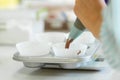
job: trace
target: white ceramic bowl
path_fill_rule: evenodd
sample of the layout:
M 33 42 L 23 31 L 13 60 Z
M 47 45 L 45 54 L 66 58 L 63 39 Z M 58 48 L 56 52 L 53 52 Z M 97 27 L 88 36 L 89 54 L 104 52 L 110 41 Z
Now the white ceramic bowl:
M 19 51 L 21 56 L 43 56 L 49 54 L 50 50 L 50 46 L 49 46 L 48 42 L 40 41 L 42 42 L 32 41 L 25 41 L 27 42 L 23 42 L 16 44 L 17 51 L 18 50 Z
M 36 35 L 36 40 L 39 41 L 43 40 L 46 41 L 51 42 L 53 44 L 63 42 L 67 39 L 66 38 L 65 33 L 59 32 L 45 32 L 47 33 L 43 33 Z
M 79 57 L 84 55 L 87 49 L 87 45 L 82 44 L 76 45 L 71 45 L 69 49 L 65 49 L 65 43 L 56 43 L 58 44 L 54 44 L 52 47 L 53 53 L 54 51 L 55 56 L 60 57 L 74 58 Z M 81 53 L 79 55 L 77 54 L 79 52 Z M 82 52 L 80 52 L 80 51 L 81 51 Z

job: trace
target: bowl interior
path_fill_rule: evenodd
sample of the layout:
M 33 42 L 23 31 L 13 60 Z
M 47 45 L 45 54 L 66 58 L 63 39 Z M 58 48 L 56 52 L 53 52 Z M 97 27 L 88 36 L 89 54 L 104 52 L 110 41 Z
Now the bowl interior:
M 73 44 L 81 44 L 79 43 L 86 44 L 90 44 L 94 43 L 96 39 L 95 38 L 91 32 L 87 31 L 84 32 L 78 37 L 73 41 Z
M 87 45 L 80 44 L 78 45 L 71 45 L 69 49 L 65 49 L 65 43 L 60 43 L 53 45 L 53 47 L 52 48 L 55 55 L 55 56 L 62 57 L 71 57 L 69 58 L 74 57 L 79 57 L 84 55 L 86 51 L 87 47 Z

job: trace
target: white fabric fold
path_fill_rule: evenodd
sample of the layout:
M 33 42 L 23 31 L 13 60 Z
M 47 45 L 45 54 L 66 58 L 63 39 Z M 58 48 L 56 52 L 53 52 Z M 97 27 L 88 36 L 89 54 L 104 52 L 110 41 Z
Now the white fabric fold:
M 107 7 L 103 10 L 103 22 L 101 30 L 101 39 L 103 43 L 103 47 L 105 56 L 107 60 L 112 67 L 116 69 L 120 69 L 120 0 L 111 0 Z

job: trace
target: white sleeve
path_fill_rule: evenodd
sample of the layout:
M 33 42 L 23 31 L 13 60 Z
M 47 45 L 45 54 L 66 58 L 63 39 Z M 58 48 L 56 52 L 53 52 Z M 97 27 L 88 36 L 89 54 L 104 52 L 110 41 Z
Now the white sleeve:
M 111 0 L 108 6 L 103 12 L 103 22 L 101 30 L 101 39 L 103 44 L 103 48 L 106 59 L 109 63 L 114 69 L 120 69 L 120 35 L 119 37 L 120 33 L 120 15 L 117 14 L 120 14 L 120 4 L 119 6 L 120 0 Z

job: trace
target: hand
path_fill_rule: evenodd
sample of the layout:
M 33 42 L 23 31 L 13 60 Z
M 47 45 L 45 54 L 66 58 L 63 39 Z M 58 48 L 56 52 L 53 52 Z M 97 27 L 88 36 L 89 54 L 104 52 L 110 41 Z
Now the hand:
M 65 46 L 65 48 L 69 48 L 70 45 L 73 40 L 74 39 L 67 39 Z
M 102 21 L 102 13 L 101 15 L 102 10 L 106 7 L 106 5 L 104 1 L 105 0 L 93 0 L 95 1 L 91 0 L 76 0 L 76 3 L 74 9 L 76 15 L 86 28 L 92 32 L 96 38 L 99 38 L 99 34 Z

